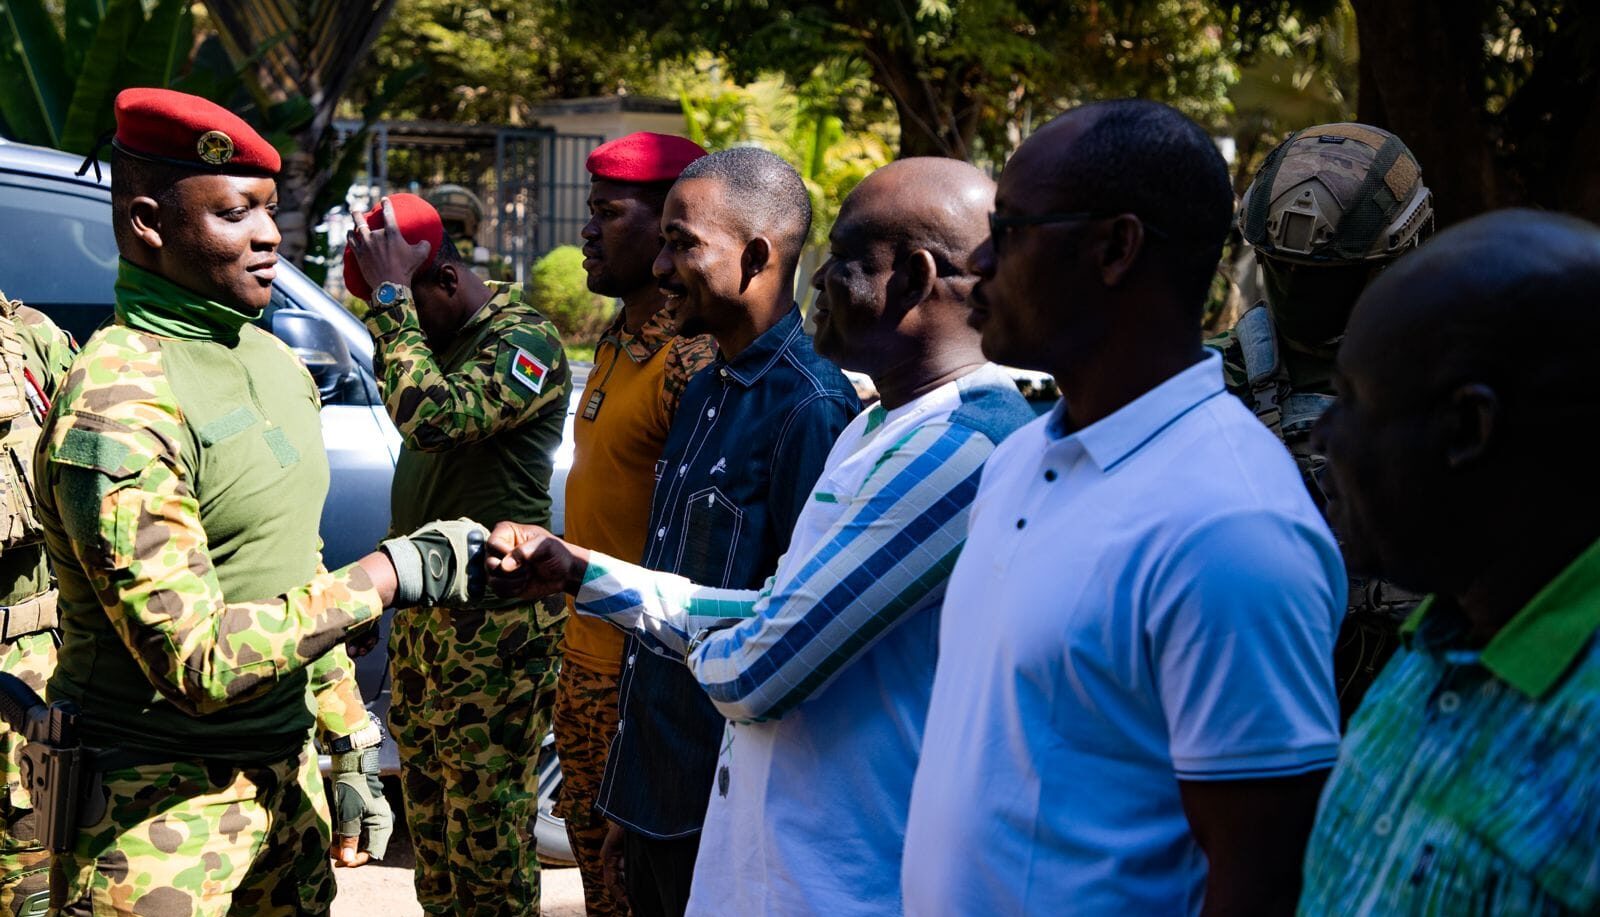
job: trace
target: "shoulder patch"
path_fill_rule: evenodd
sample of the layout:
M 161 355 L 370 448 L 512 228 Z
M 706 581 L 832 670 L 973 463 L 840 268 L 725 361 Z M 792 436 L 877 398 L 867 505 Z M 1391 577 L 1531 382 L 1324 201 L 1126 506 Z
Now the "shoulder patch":
M 168 451 L 166 445 L 153 432 L 137 429 L 96 415 L 67 412 L 56 418 L 52 429 L 47 432 L 50 440 L 41 449 L 41 455 L 52 463 L 94 471 L 114 480 L 121 480 L 138 474 L 159 456 Z
M 510 376 L 512 380 L 528 389 L 535 394 L 541 393 L 550 370 L 548 365 L 521 347 L 517 347 L 513 356 L 510 367 Z

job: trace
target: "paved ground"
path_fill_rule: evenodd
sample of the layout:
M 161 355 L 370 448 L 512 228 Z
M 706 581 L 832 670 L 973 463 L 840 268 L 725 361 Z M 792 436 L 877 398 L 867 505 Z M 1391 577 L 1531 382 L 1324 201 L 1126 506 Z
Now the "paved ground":
M 332 917 L 421 917 L 422 913 L 414 892 L 412 877 L 413 856 L 409 837 L 402 828 L 396 833 L 384 863 L 372 863 L 356 869 L 337 869 L 338 893 L 332 909 Z M 548 917 L 583 917 L 584 911 L 580 877 L 575 867 L 542 870 L 542 913 Z

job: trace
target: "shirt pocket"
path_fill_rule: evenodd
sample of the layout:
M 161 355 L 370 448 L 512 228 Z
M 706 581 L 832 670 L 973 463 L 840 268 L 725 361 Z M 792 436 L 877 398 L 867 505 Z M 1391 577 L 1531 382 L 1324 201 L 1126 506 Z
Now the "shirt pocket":
M 683 539 L 680 546 L 678 570 L 681 574 L 706 585 L 725 587 L 731 570 L 734 548 L 737 544 L 744 522 L 744 512 L 725 496 L 719 488 L 711 486 L 691 494 L 687 502 Z

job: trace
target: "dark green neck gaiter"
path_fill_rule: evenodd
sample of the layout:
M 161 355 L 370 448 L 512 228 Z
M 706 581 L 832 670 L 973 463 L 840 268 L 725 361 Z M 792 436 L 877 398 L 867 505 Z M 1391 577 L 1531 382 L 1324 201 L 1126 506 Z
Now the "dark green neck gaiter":
M 238 342 L 240 329 L 255 317 L 194 292 L 124 259 L 119 261 L 118 279 L 115 288 L 115 314 L 121 323 L 136 330 L 183 340 L 211 340 L 231 346 Z

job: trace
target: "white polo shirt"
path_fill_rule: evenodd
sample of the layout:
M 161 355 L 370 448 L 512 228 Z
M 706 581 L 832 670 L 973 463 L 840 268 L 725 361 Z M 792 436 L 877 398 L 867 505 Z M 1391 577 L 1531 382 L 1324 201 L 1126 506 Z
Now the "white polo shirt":
M 907 914 L 1196 914 L 1202 903 L 1207 866 L 1180 805 L 1179 782 L 1285 777 L 1331 767 L 1338 751 L 1338 716 L 1331 667 L 1334 641 L 1345 605 L 1346 578 L 1339 551 L 1283 445 L 1223 385 L 1220 356 L 1212 353 L 1119 411 L 1073 435 L 1060 435 L 1061 409 L 1013 434 L 990 457 L 972 513 L 967 544 L 947 588 L 933 695 L 908 820 L 901 884 Z

